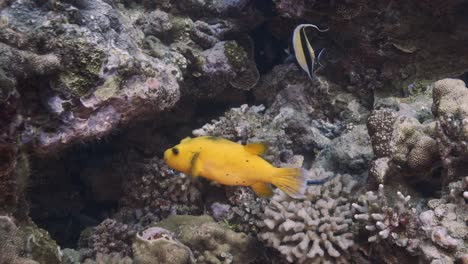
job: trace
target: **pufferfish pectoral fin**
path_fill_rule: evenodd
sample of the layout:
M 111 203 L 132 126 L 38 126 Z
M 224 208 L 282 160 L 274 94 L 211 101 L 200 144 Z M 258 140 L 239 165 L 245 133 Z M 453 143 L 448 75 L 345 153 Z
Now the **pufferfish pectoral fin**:
M 260 155 L 264 153 L 267 149 L 267 146 L 263 143 L 251 143 L 244 146 L 244 149 L 251 154 L 256 155 Z
M 189 175 L 193 177 L 197 177 L 200 176 L 202 169 L 202 163 L 199 158 L 200 154 L 200 152 L 198 152 L 193 155 L 190 163 L 191 165 L 189 172 Z
M 250 186 L 257 196 L 264 198 L 267 198 L 272 196 L 273 194 L 270 184 L 264 183 L 257 183 Z

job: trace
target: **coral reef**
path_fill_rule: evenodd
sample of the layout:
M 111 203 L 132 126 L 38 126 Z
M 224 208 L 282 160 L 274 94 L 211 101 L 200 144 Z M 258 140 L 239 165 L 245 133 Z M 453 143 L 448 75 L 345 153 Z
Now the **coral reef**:
M 197 261 L 201 263 L 255 263 L 256 260 L 262 257 L 262 248 L 260 244 L 255 238 L 242 233 L 237 233 L 224 227 L 217 223 L 209 216 L 204 215 L 200 216 L 176 215 L 167 218 L 156 225 L 171 231 L 175 234 L 177 239 L 191 249 Z
M 351 205 L 351 193 L 357 182 L 348 175 L 335 175 L 332 179 L 320 186 L 309 186 L 306 191 L 305 199 L 293 200 L 283 193 L 276 191 L 269 205 L 266 209 L 264 222 L 266 227 L 259 236 L 267 245 L 275 248 L 281 252 L 290 263 L 333 263 L 346 261 L 349 256 L 348 251 L 352 250 L 354 243 L 354 235 L 351 228 L 353 221 L 353 209 Z M 325 174 L 319 171 L 311 171 L 315 174 Z
M 33 51 L 39 48 L 48 55 L 36 56 L 25 51 L 17 54 L 17 58 L 25 57 L 21 65 L 26 73 L 50 74 L 51 83 L 42 85 L 36 92 L 46 103 L 40 112 L 26 114 L 25 118 L 29 120 L 23 133 L 23 141 L 34 143 L 36 152 L 50 153 L 73 143 L 106 135 L 112 130 L 144 114 L 157 112 L 172 107 L 179 98 L 179 86 L 173 72 L 176 67 L 144 54 L 137 47 L 140 35 L 130 23 L 108 4 L 103 1 L 85 1 L 76 7 L 60 2 L 60 8 L 74 10 L 74 12 L 48 12 L 43 9 L 37 9 L 37 2 L 14 2 L 0 13 L 10 21 L 9 29 L 26 38 L 29 43 L 28 49 Z M 54 117 L 50 124 L 44 124 L 38 121 L 44 115 Z M 33 20 L 22 19 L 20 14 L 34 14 Z M 56 23 L 65 20 L 73 22 L 79 16 L 81 23 Z M 15 52 L 13 43 L 9 43 L 12 47 L 7 55 Z M 34 32 L 24 32 L 24 28 L 34 28 Z M 19 92 L 22 96 L 26 92 L 19 88 Z M 23 72 L 20 67 L 14 72 Z M 50 129 L 54 123 L 55 130 Z
M 347 263 L 468 263 L 467 239 L 468 161 L 468 93 L 466 85 L 468 66 L 468 39 L 467 0 L 397 1 L 212 0 L 151 1 L 147 0 L 0 0 L 0 264 L 70 263 Z M 304 199 L 293 199 L 276 190 L 272 200 L 256 197 L 249 188 L 211 184 L 170 170 L 159 157 L 166 148 L 190 134 L 197 136 L 207 135 L 224 137 L 240 143 L 265 142 L 270 146 L 263 157 L 275 166 L 303 168 L 312 180 L 328 179 L 323 185 L 309 186 Z M 292 31 L 300 23 L 313 23 L 327 32 L 307 31 L 307 36 L 316 54 L 318 64 L 311 79 L 292 62 L 289 50 Z
M 0 216 L 0 263 L 5 264 L 35 264 L 38 262 L 28 259 L 24 258 L 19 255 L 22 247 L 22 241 L 18 233 L 19 232 L 18 228 L 11 217 L 7 216 Z
M 444 167 L 447 171 L 445 183 L 452 181 L 458 177 L 466 175 L 467 172 L 465 164 L 468 159 L 468 109 L 467 105 L 468 101 L 468 92 L 464 82 L 460 80 L 452 79 L 444 79 L 434 83 L 433 99 L 434 103 L 432 109 L 437 121 L 436 129 L 437 137 L 437 142 L 439 146 L 440 154 Z
M 296 153 L 318 151 L 328 145 L 331 139 L 339 135 L 343 129 L 342 124 L 339 119 L 330 121 L 328 117 L 333 118 L 335 113 L 327 113 L 322 110 L 327 101 L 317 101 L 313 95 L 319 91 L 325 90 L 329 86 L 333 86 L 326 80 L 322 80 L 317 83 L 309 84 L 302 83 L 295 85 L 289 85 L 279 93 L 267 111 L 263 105 L 255 106 L 242 105 L 238 108 L 234 108 L 226 112 L 224 116 L 192 132 L 197 136 L 208 135 L 224 137 L 234 141 L 251 142 L 269 142 L 269 149 L 264 156 L 275 164 L 280 164 L 279 158 L 283 151 L 292 151 Z M 325 95 L 331 103 L 333 95 Z
M 389 184 L 386 180 L 390 173 L 400 175 L 413 182 L 418 181 L 431 181 L 434 175 L 437 176 L 438 170 L 441 166 L 439 153 L 435 133 L 435 123 L 431 116 L 428 112 L 430 108 L 430 89 L 423 94 L 414 97 L 409 100 L 399 99 L 398 106 L 398 112 L 388 108 L 373 111 L 368 120 L 367 125 L 375 156 L 375 160 L 371 164 L 370 174 L 372 185 L 376 187 L 380 184 Z
M 421 241 L 420 248 L 424 259 L 428 261 L 458 261 L 463 263 L 464 259 L 468 253 L 466 242 L 468 239 L 468 226 L 466 221 L 468 218 L 468 204 L 463 195 L 466 191 L 466 176 L 464 179 L 450 183 L 443 191 L 440 199 L 432 199 L 427 202 L 428 209 L 419 215 L 423 235 L 420 236 Z
M 121 199 L 121 208 L 115 217 L 125 222 L 134 222 L 137 218 L 141 225 L 145 226 L 156 220 L 160 220 L 171 214 L 184 214 L 201 212 L 201 191 L 197 188 L 197 184 L 189 177 L 171 170 L 157 157 L 147 160 L 135 160 L 126 172 L 125 170 L 122 175 L 124 179 L 123 185 L 124 189 Z
M 92 251 L 93 255 L 100 253 L 104 255 L 108 255 L 111 253 L 118 253 L 123 257 L 131 255 L 131 243 L 134 236 L 136 232 L 132 228 L 127 225 L 118 222 L 112 219 L 107 219 L 94 228 L 92 235 L 88 238 L 88 246 Z
M 435 263 L 451 263 L 462 258 L 466 253 L 465 242 L 468 236 L 466 221 L 466 214 L 467 206 L 464 200 L 460 200 L 463 185 L 462 181 L 451 184 L 452 189 L 448 193 L 444 192 L 441 199 L 432 199 L 427 202 L 429 209 L 419 213 L 410 203 L 411 196 L 404 196 L 400 191 L 392 195 L 390 191 L 385 191 L 381 184 L 377 193 L 370 191 L 360 196 L 357 203 L 352 204 L 356 210 L 355 219 L 364 224 L 363 228 L 370 234 L 367 241 L 374 243 L 384 240 L 403 248 L 410 254 L 419 257 L 420 261 Z M 448 200 L 454 200 L 453 204 Z
M 409 205 L 410 196 L 404 196 L 401 192 L 397 192 L 395 197 L 389 197 L 390 195 L 384 192 L 384 185 L 380 184 L 377 193 L 370 191 L 358 198 L 358 202 L 351 205 L 356 209 L 354 218 L 361 222 L 365 223 L 365 229 L 372 234 L 368 239 L 369 242 L 375 242 L 386 239 L 390 240 L 392 243 L 402 247 L 410 246 L 414 243 L 411 238 L 406 237 L 410 234 L 415 233 L 415 222 L 417 217 L 415 209 Z
M 258 228 L 262 226 L 263 214 L 265 208 L 268 203 L 268 200 L 257 197 L 249 187 L 235 187 L 233 188 L 226 188 L 226 196 L 229 201 L 229 208 L 226 214 L 221 220 L 227 221 L 237 231 L 248 233 L 258 233 Z
M 34 85 L 34 93 L 43 99 L 44 105 L 37 105 L 39 112 L 25 112 L 26 128 L 22 133 L 22 141 L 34 143 L 34 150 L 40 153 L 54 153 L 65 147 L 75 143 L 106 136 L 112 131 L 138 119 L 144 119 L 153 114 L 172 108 L 179 99 L 181 93 L 179 83 L 187 76 L 187 84 L 196 81 L 204 85 L 200 88 L 187 90 L 203 96 L 213 97 L 228 88 L 250 89 L 257 83 L 259 75 L 251 55 L 252 44 L 240 45 L 234 40 L 223 41 L 226 35 L 235 34 L 242 35 L 232 22 L 222 20 L 214 24 L 184 16 L 173 15 L 162 10 L 147 12 L 135 9 L 120 10 L 118 5 L 104 1 L 85 1 L 79 4 L 56 1 L 55 8 L 30 1 L 9 4 L 0 14 L 8 24 L 0 29 L 3 42 L 0 47 L 3 52 L 0 60 L 9 67 L 2 67 L 2 86 L 8 86 L 4 93 L 2 88 L 2 100 L 10 98 L 9 94 L 19 94 L 21 100 L 27 102 L 34 99 L 28 97 L 23 84 L 39 76 L 41 81 Z M 32 20 L 21 19 L 22 14 L 33 14 Z M 217 13 L 232 7 L 228 6 L 214 8 Z M 42 122 L 45 116 L 48 122 Z M 46 82 L 46 77 L 52 81 Z
M 46 263 L 57 264 L 61 263 L 61 258 L 59 252 L 59 248 L 46 231 L 41 229 L 34 225 L 24 225 L 18 226 L 14 218 L 4 215 L 0 217 L 0 263 L 5 264 L 29 264 Z
M 19 233 L 23 241 L 23 249 L 26 253 L 25 255 L 30 258 L 33 259 L 39 263 L 46 263 L 57 264 L 61 263 L 61 257 L 60 248 L 57 244 L 55 240 L 52 239 L 47 231 L 38 227 L 38 226 L 33 223 L 19 226 Z
M 134 262 L 131 258 L 127 257 L 123 257 L 119 254 L 118 253 L 108 254 L 104 254 L 98 253 L 95 260 L 89 259 L 87 259 L 82 263 L 87 264 L 133 264 Z
M 374 156 L 370 142 L 370 138 L 366 126 L 362 124 L 358 125 L 350 126 L 338 137 L 334 139 L 321 151 L 319 153 L 313 163 L 313 168 L 322 168 L 328 171 L 332 171 L 340 173 L 350 173 L 358 175 L 365 173 L 367 173 L 370 163 Z
M 466 175 L 462 180 L 450 183 L 448 186 L 449 191 L 450 195 L 449 194 L 450 201 L 451 201 L 457 204 L 463 204 L 463 202 L 467 203 L 468 197 L 468 178 Z
M 173 233 L 165 229 L 157 227 L 150 227 L 138 234 L 133 246 L 136 263 L 147 264 L 153 263 L 158 264 L 158 263 L 179 264 L 185 264 L 194 263 L 194 259 L 192 251 L 186 246 L 180 242 L 175 238 Z

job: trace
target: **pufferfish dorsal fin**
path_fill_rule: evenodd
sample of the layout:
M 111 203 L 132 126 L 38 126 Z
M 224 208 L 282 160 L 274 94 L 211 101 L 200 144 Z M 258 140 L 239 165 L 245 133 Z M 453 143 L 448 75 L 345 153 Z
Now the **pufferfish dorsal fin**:
M 263 143 L 251 143 L 244 146 L 244 149 L 251 154 L 256 155 L 262 155 L 267 149 L 267 145 Z

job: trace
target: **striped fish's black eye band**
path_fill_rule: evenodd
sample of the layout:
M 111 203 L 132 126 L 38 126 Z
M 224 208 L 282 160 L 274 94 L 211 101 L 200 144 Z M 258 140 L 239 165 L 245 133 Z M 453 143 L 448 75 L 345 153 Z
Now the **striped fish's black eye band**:
M 303 27 L 300 31 L 300 36 L 302 49 L 304 53 L 304 55 L 309 73 L 309 76 L 311 76 L 313 72 L 314 55 L 313 55 L 309 49 L 310 44 L 309 43 L 305 30 L 306 27 Z

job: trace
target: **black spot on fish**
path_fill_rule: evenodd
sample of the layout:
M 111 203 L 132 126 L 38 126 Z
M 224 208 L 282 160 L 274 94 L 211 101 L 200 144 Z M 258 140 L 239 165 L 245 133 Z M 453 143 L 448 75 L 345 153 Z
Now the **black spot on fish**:
M 246 160 L 246 162 L 249 162 L 249 160 Z
M 244 181 L 241 183 L 245 184 L 247 182 Z
M 176 148 L 172 148 L 172 152 L 174 155 L 178 155 L 179 154 L 179 150 Z

